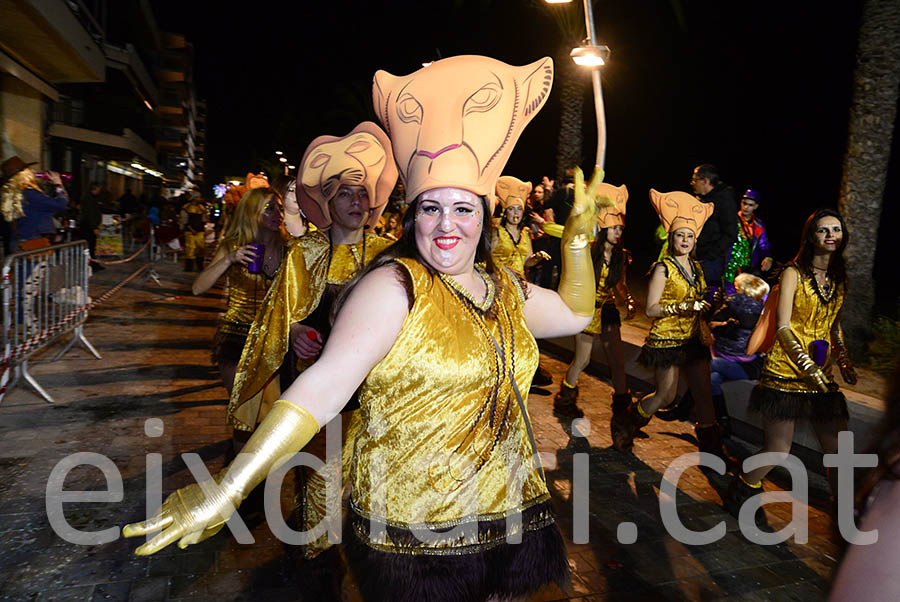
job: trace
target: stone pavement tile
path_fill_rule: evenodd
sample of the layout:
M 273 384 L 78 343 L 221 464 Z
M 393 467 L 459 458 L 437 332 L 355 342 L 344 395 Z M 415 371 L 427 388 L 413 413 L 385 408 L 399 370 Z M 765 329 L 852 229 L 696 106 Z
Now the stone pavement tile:
M 756 590 L 779 586 L 783 584 L 778 575 L 765 567 L 755 567 L 726 573 L 713 574 L 709 576 L 725 591 L 730 595 L 734 595 Z
M 694 578 L 681 580 L 668 584 L 667 589 L 676 591 L 684 600 L 709 600 L 719 598 L 725 596 L 726 592 L 716 583 L 716 581 L 707 575 L 703 575 Z
M 173 600 L 184 599 L 193 599 L 198 598 L 202 599 L 208 597 L 208 577 L 205 575 L 189 575 L 184 574 L 172 576 L 169 591 L 169 599 Z
M 135 580 L 132 584 L 131 589 L 130 602 L 153 602 L 168 599 L 168 594 L 169 586 L 171 579 L 169 576 L 161 576 L 157 577 L 149 577 Z
M 131 587 L 131 581 L 118 581 L 116 582 L 96 585 L 91 598 L 91 602 L 129 602 Z
M 201 574 L 206 571 L 215 569 L 215 554 L 210 552 L 206 553 L 196 553 L 183 552 L 173 555 L 160 557 L 156 555 L 151 556 L 148 571 L 148 576 L 175 576 Z
M 818 557 L 808 557 L 801 560 L 805 564 L 821 578 L 829 581 L 838 563 L 832 558 L 825 556 L 820 556 Z
M 43 592 L 35 599 L 39 602 L 80 602 L 91 599 L 94 586 L 89 585 L 85 586 L 73 587 L 50 591 Z
M 637 566 L 634 570 L 639 577 L 648 583 L 659 584 L 684 579 L 688 579 L 706 574 L 706 567 L 698 560 L 690 556 L 683 556 Z
M 823 577 L 820 572 L 822 567 L 815 567 L 811 566 L 804 560 L 790 560 L 768 565 L 768 568 L 776 574 L 783 584 L 821 580 Z

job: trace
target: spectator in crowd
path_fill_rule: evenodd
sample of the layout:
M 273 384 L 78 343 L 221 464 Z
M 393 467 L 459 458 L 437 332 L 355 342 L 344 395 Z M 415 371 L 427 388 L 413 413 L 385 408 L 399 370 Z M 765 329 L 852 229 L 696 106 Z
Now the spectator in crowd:
M 52 240 L 56 227 L 52 220 L 54 213 L 66 211 L 68 204 L 68 197 L 58 172 L 47 172 L 48 179 L 55 187 L 57 197 L 50 197 L 42 191 L 30 166 L 35 163 L 26 163 L 16 155 L 2 163 L 2 203 L 4 218 L 10 221 L 15 220 L 15 241 L 19 243 L 45 236 Z
M 764 358 L 763 354 L 746 354 L 748 340 L 762 311 L 764 302 L 770 288 L 764 280 L 748 273 L 741 273 L 734 279 L 735 293 L 726 297 L 723 303 L 711 318 L 710 327 L 715 338 L 711 348 L 712 358 L 710 365 L 712 398 L 718 421 L 725 437 L 730 436 L 730 421 L 721 384 L 726 381 L 750 379 L 754 380 L 758 378 Z
M 118 200 L 119 209 L 118 207 L 119 215 L 126 219 L 131 215 L 138 213 L 138 200 L 132 192 L 130 186 L 131 185 L 126 185 L 122 196 Z
M 81 202 L 81 211 L 79 221 L 80 235 L 87 242 L 91 258 L 91 264 L 94 270 L 100 270 L 104 269 L 100 264 L 95 261 L 97 236 L 101 222 L 102 186 L 99 182 L 92 182 L 89 187 L 88 194 L 84 196 Z
M 764 277 L 771 269 L 773 262 L 766 230 L 762 223 L 755 215 L 759 202 L 759 193 L 751 188 L 744 192 L 740 202 L 740 209 L 738 213 L 738 230 L 737 239 L 732 246 L 723 276 L 724 289 L 726 294 L 735 294 L 735 278 L 740 272 L 745 271 L 756 273 Z
M 703 203 L 711 203 L 714 207 L 712 215 L 706 223 L 696 245 L 696 257 L 703 269 L 709 289 L 708 297 L 710 301 L 721 286 L 726 263 L 731 248 L 737 238 L 737 221 L 733 218 L 737 212 L 736 195 L 732 187 L 722 182 L 717 168 L 711 164 L 701 164 L 695 168 L 691 182 L 693 191 Z

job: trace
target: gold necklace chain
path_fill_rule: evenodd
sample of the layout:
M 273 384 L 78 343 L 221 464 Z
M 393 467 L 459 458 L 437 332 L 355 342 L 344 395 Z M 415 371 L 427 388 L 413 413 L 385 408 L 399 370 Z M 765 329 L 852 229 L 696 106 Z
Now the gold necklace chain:
M 474 267 L 476 272 L 481 278 L 486 286 L 486 293 L 484 299 L 480 302 L 475 299 L 471 292 L 460 284 L 451 276 L 438 272 L 439 278 L 450 288 L 461 295 L 480 311 L 485 312 L 490 308 L 493 303 L 496 290 L 495 284 L 482 267 L 476 264 Z

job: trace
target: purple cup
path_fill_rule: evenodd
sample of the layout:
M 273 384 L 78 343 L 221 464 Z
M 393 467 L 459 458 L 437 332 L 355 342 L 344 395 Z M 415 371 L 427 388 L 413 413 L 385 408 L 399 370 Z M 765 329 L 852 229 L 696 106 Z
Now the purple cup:
M 265 245 L 261 243 L 252 243 L 248 246 L 252 247 L 256 255 L 256 257 L 248 263 L 247 268 L 250 273 L 256 274 L 261 272 L 265 251 Z
M 829 349 L 829 343 L 826 341 L 821 339 L 813 340 L 810 346 L 811 350 L 812 359 L 818 366 L 823 367 L 827 360 Z

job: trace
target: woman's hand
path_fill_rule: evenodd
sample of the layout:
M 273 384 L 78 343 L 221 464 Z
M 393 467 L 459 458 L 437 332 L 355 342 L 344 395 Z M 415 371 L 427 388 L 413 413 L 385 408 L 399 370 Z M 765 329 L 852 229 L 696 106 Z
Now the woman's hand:
M 316 357 L 321 351 L 323 344 L 323 339 L 321 334 L 315 329 L 300 323 L 293 323 L 290 328 L 290 333 L 291 347 L 297 356 L 302 359 L 310 359 Z
M 246 267 L 257 258 L 257 251 L 256 247 L 252 245 L 245 245 L 233 251 L 229 255 L 229 262 L 232 264 L 238 263 Z

